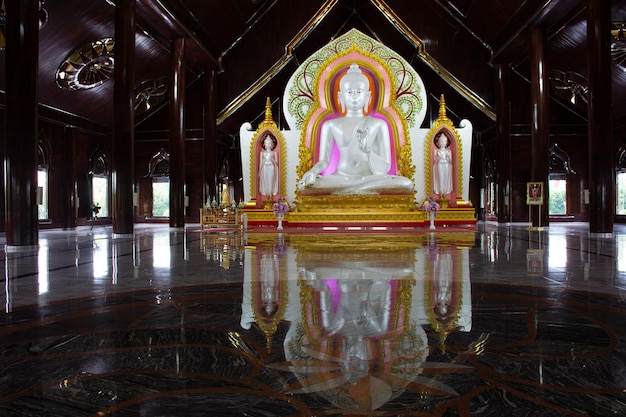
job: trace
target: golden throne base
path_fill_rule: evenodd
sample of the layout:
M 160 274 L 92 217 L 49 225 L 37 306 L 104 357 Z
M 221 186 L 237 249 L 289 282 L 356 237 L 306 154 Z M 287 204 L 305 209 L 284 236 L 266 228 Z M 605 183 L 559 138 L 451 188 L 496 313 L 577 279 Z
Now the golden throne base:
M 428 228 L 429 222 L 427 214 L 416 206 L 413 195 L 331 195 L 327 196 L 299 196 L 296 201 L 296 209 L 289 212 L 285 217 L 283 225 L 290 228 L 371 228 L 377 227 L 396 228 Z M 435 222 L 436 226 L 455 225 L 476 225 L 475 209 L 467 204 L 458 206 L 443 208 L 437 215 Z M 249 227 L 262 226 L 276 226 L 277 221 L 271 210 L 263 209 L 245 208 Z

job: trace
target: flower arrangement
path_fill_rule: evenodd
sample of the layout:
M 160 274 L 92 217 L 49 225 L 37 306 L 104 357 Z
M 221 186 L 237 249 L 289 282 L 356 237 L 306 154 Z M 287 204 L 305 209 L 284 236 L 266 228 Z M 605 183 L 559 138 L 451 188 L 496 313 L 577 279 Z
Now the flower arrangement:
M 273 204 L 273 212 L 275 216 L 282 215 L 286 214 L 289 210 L 289 206 L 284 198 L 278 197 L 277 201 Z
M 428 212 L 435 213 L 439 212 L 440 211 L 440 207 L 439 203 L 435 200 L 433 196 L 429 196 L 427 200 L 423 205 L 423 209 Z

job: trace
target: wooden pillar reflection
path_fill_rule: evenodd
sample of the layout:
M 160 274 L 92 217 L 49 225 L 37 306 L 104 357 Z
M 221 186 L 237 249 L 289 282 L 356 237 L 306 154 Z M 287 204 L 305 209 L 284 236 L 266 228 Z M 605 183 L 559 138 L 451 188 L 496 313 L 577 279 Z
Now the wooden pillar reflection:
M 65 158 L 66 162 L 63 167 L 64 172 L 63 174 L 66 179 L 65 183 L 66 191 L 65 203 L 64 228 L 67 229 L 71 229 L 76 226 L 77 212 L 77 196 L 76 157 L 76 129 L 72 127 L 66 127 L 64 130 L 65 144 Z
M 170 157 L 170 227 L 174 227 L 179 228 L 184 227 L 184 197 L 185 175 L 185 139 L 184 118 L 185 84 L 184 49 L 185 42 L 183 38 L 178 38 L 172 41 L 171 56 L 171 65 L 170 110 L 170 126 L 169 135 Z
M 531 181 L 544 183 L 543 192 L 544 202 L 543 206 L 529 206 L 529 210 L 533 210 L 532 219 L 534 227 L 548 225 L 548 208 L 549 194 L 548 190 L 549 170 L 549 84 L 546 57 L 546 36 L 540 28 L 532 28 L 531 33 L 531 98 L 532 108 L 531 143 Z
M 507 64 L 499 63 L 496 66 L 497 81 L 496 79 L 496 110 L 497 116 L 496 121 L 497 135 L 496 142 L 498 158 L 497 166 L 498 182 L 498 211 L 497 218 L 498 222 L 511 222 L 510 213 L 511 206 L 510 201 L 511 164 L 510 110 L 510 92 L 509 88 L 510 76 L 510 70 Z
M 215 71 L 211 71 L 206 77 L 205 82 L 205 92 L 204 96 L 207 104 L 206 104 L 204 116 L 204 157 L 203 182 L 205 189 L 204 202 L 210 201 L 218 199 L 216 178 L 217 170 L 217 164 L 216 111 L 215 83 L 216 79 L 216 75 Z
M 38 217 L 36 193 L 37 189 L 37 155 L 38 105 L 38 57 L 39 35 L 39 0 L 34 0 L 6 1 L 6 49 L 5 54 L 6 76 L 6 124 L 5 147 L 5 213 L 7 249 L 34 246 L 38 245 Z
M 133 233 L 133 188 L 134 166 L 134 112 L 133 108 L 135 43 L 135 22 L 136 0 L 117 0 L 115 11 L 115 47 L 114 96 L 114 123 L 112 147 L 112 179 L 113 201 L 112 220 L 114 234 L 127 235 Z
M 615 189 L 614 142 L 612 134 L 611 101 L 612 101 L 611 80 L 610 36 L 611 4 L 610 0 L 588 0 L 588 20 L 587 31 L 589 87 L 588 106 L 588 143 L 590 202 L 589 213 L 590 217 L 589 230 L 591 234 L 611 234 L 613 230 L 615 210 Z

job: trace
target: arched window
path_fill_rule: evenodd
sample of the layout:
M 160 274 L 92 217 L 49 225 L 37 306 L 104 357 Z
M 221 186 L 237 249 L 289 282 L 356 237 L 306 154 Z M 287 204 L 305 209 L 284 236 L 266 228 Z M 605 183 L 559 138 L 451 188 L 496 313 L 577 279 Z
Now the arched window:
M 170 189 L 169 164 L 169 153 L 163 149 L 162 149 L 153 156 L 149 164 L 149 170 L 148 175 L 152 181 L 152 217 L 170 217 L 169 205 Z
M 575 173 L 571 168 L 569 155 L 560 148 L 557 144 L 553 144 L 550 148 L 549 154 L 550 156 L 549 179 L 549 201 L 548 203 L 549 215 L 568 215 L 567 194 L 567 182 L 569 174 Z
M 91 184 L 92 196 L 91 200 L 93 217 L 109 217 L 109 198 L 110 194 L 109 177 L 109 167 L 108 160 L 105 154 L 99 154 L 92 160 L 90 169 L 91 179 Z
M 616 215 L 626 215 L 626 148 L 620 147 L 617 154 L 616 163 Z
M 484 160 L 485 172 L 484 170 L 485 178 L 485 187 L 483 195 L 483 204 L 485 211 L 485 220 L 490 220 L 497 218 L 498 210 L 497 200 L 498 190 L 498 185 L 496 179 L 496 172 L 495 160 L 488 157 Z
M 37 194 L 38 216 L 38 220 L 45 220 L 49 219 L 49 172 L 51 169 L 51 164 L 50 159 L 51 149 L 49 140 L 46 134 L 43 131 L 39 134 L 37 146 L 37 161 L 38 165 L 37 172 Z

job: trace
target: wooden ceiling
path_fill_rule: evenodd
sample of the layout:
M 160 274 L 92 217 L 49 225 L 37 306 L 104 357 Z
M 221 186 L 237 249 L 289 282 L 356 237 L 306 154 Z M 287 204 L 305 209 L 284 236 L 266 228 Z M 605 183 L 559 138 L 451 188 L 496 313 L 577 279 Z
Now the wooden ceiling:
M 202 107 L 202 75 L 216 72 L 215 100 L 220 135 L 235 136 L 243 122 L 258 123 L 263 114 L 266 97 L 271 97 L 276 118 L 280 123 L 279 105 L 287 80 L 300 63 L 316 50 L 351 28 L 355 28 L 389 46 L 411 63 L 423 77 L 429 97 L 429 108 L 435 117 L 440 94 L 445 94 L 449 115 L 453 120 L 470 119 L 478 132 L 494 129 L 495 89 L 494 62 L 504 62 L 512 68 L 514 90 L 529 89 L 529 29 L 538 26 L 544 29 L 548 40 L 547 59 L 549 69 L 580 75 L 583 82 L 587 74 L 586 1 L 570 0 L 339 0 L 137 0 L 135 84 L 168 76 L 170 69 L 170 46 L 173 39 L 183 36 L 186 40 L 185 58 L 188 100 L 198 100 L 187 107 Z M 60 64 L 76 50 L 97 40 L 115 36 L 113 0 L 47 0 L 41 3 L 49 19 L 40 30 L 39 63 L 39 100 L 43 107 L 59 110 L 80 120 L 110 129 L 113 121 L 113 79 L 91 89 L 65 90 L 58 87 L 55 75 Z M 626 118 L 626 72 L 616 64 L 613 68 L 613 116 L 616 123 L 623 125 Z M 566 120 L 585 123 L 586 106 L 575 105 L 554 94 L 556 112 L 564 114 Z M 626 0 L 613 0 L 611 21 L 626 21 Z M 143 126 L 158 126 L 158 110 L 137 115 L 136 122 Z M 6 89 L 4 54 L 0 52 L 0 89 Z M 528 116 L 512 114 L 521 123 L 527 123 L 531 115 L 528 108 Z

